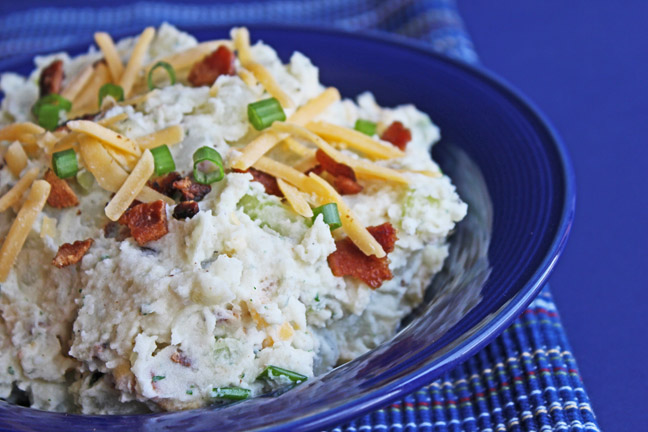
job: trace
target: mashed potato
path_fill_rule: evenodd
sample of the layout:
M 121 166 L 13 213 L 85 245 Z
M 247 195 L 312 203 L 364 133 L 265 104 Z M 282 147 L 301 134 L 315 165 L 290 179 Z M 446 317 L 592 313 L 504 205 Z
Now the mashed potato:
M 182 82 L 159 88 L 135 105 L 114 105 L 95 120 L 127 114 L 110 128 L 132 139 L 172 126 L 181 125 L 185 138 L 170 148 L 178 171 L 186 176 L 193 168 L 192 155 L 201 146 L 211 146 L 223 156 L 227 173 L 199 203 L 199 213 L 182 221 L 171 217 L 175 205 L 168 206 L 168 234 L 141 247 L 132 237 L 121 238 L 106 234 L 105 206 L 112 196 L 95 182 L 86 190 L 73 179 L 67 181 L 79 198 L 79 206 L 60 209 L 46 205 L 38 217 L 6 281 L 0 283 L 0 397 L 12 399 L 23 390 L 33 408 L 92 414 L 106 414 L 185 409 L 223 401 L 222 389 L 237 389 L 247 396 L 256 396 L 287 379 L 279 375 L 274 381 L 257 379 L 270 364 L 310 378 L 356 357 L 393 336 L 400 322 L 421 300 L 430 278 L 440 269 L 448 252 L 447 237 L 467 210 L 448 177 L 421 174 L 415 171 L 440 172 L 430 155 L 430 146 L 439 139 L 439 130 L 426 115 L 411 105 L 382 109 L 370 93 L 361 94 L 356 101 L 345 99 L 331 105 L 316 119 L 351 128 L 358 119 L 370 120 L 383 128 L 398 120 L 413 134 L 403 157 L 373 162 L 378 165 L 403 170 L 407 185 L 378 179 L 360 179 L 363 191 L 343 198 L 364 227 L 389 222 L 398 232 L 394 250 L 387 255 L 393 277 L 374 290 L 357 278 L 334 276 L 327 260 L 345 234 L 343 229 L 331 231 L 320 215 L 314 221 L 298 215 L 283 199 L 269 194 L 249 173 L 230 171 L 231 163 L 258 133 L 249 125 L 247 104 L 269 97 L 261 84 L 247 84 L 238 76 L 220 76 L 213 87 L 192 87 Z M 38 76 L 55 59 L 62 59 L 66 77 L 71 77 L 103 57 L 95 50 L 75 58 L 64 54 L 36 58 L 36 69 L 28 79 L 8 72 L 1 76 L 0 87 L 4 94 L 0 114 L 0 122 L 34 121 L 30 109 L 38 97 Z M 322 92 L 316 65 L 296 51 L 285 65 L 270 46 L 257 42 L 250 49 L 253 59 L 265 67 L 298 108 Z M 194 37 L 163 24 L 145 53 L 144 64 L 197 45 Z M 79 263 L 62 268 L 51 265 L 60 245 L 89 238 L 95 241 Z M 20 206 L 0 212 L 0 236 L 4 241 Z M 3 162 L 0 171 L 0 197 L 19 180 Z M 27 167 L 48 168 L 50 155 L 31 152 Z M 116 45 L 125 65 L 136 40 L 127 38 Z M 55 230 L 42 231 L 45 217 L 56 221 Z M 5 157 L 10 141 L 0 142 L 0 154 Z M 346 148 L 344 154 L 357 159 L 360 155 Z M 285 107 L 288 117 L 296 109 Z

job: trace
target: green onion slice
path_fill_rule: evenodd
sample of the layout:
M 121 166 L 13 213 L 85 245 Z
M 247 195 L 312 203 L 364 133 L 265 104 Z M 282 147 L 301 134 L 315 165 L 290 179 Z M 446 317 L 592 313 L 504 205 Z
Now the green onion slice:
M 285 377 L 294 383 L 300 383 L 307 380 L 307 377 L 299 373 L 275 366 L 269 365 L 263 371 L 256 379 L 272 379 L 276 377 Z
M 256 130 L 262 130 L 270 126 L 275 121 L 282 121 L 286 120 L 286 116 L 279 102 L 275 97 L 252 103 L 248 105 L 248 117 L 250 122 Z
M 157 147 L 150 150 L 153 156 L 154 160 L 154 169 L 155 175 L 160 176 L 168 173 L 175 170 L 176 166 L 170 151 L 167 145 L 162 145 Z
M 78 171 L 78 164 L 76 154 L 73 149 L 67 149 L 69 150 L 60 151 L 52 154 L 52 165 L 54 173 L 61 179 L 65 179 L 70 177 L 75 176 Z
M 39 109 L 37 117 L 37 121 L 40 126 L 50 131 L 54 130 L 58 127 L 60 116 L 59 118 L 60 107 L 53 105 L 46 104 L 39 107 Z
M 322 214 L 324 223 L 328 224 L 331 230 L 334 230 L 341 227 L 342 225 L 339 214 L 337 204 L 335 203 L 329 203 L 313 209 L 313 213 L 312 220 L 314 222 L 319 214 Z
M 248 389 L 237 387 L 222 387 L 218 388 L 213 388 L 212 397 L 216 398 L 234 400 L 243 400 L 249 398 L 251 391 Z
M 103 85 L 100 89 L 98 98 L 99 102 L 99 107 L 101 107 L 103 100 L 106 96 L 111 96 L 117 101 L 124 101 L 124 92 L 122 87 L 111 83 L 108 83 Z
M 163 61 L 159 61 L 150 69 L 148 74 L 147 81 L 148 86 L 149 90 L 153 90 L 155 87 L 153 80 L 153 73 L 157 68 L 161 68 L 165 69 L 170 78 L 171 85 L 175 84 L 176 80 L 176 75 L 174 70 L 172 66 L 168 63 Z
M 354 129 L 367 135 L 371 136 L 375 135 L 377 126 L 376 123 L 367 120 L 361 119 L 359 119 L 355 122 Z
M 40 98 L 32 107 L 32 112 L 37 119 L 41 107 L 45 105 L 51 105 L 56 106 L 65 111 L 70 111 L 72 107 L 72 102 L 65 98 L 57 94 L 53 93 Z
M 222 180 L 224 176 L 224 169 L 221 156 L 214 148 L 203 146 L 196 151 L 193 155 L 193 160 L 194 164 L 193 171 L 194 178 L 198 183 L 205 184 L 210 184 Z M 200 169 L 200 164 L 204 162 L 211 162 L 213 170 L 209 171 L 204 171 Z
M 76 176 L 77 183 L 87 192 L 91 189 L 94 183 L 94 178 L 93 174 L 88 171 L 84 170 L 79 170 Z

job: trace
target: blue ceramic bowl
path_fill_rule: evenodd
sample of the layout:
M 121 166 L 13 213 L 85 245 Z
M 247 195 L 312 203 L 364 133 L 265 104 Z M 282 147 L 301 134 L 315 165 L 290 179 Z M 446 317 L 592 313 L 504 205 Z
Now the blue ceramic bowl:
M 428 293 L 428 304 L 421 308 L 392 340 L 355 360 L 280 395 L 259 398 L 227 406 L 171 413 L 131 416 L 81 416 L 50 413 L 0 403 L 0 429 L 18 431 L 120 431 L 153 430 L 186 431 L 237 430 L 321 430 L 380 407 L 432 381 L 486 345 L 524 309 L 544 285 L 564 246 L 574 216 L 574 176 L 565 148 L 547 122 L 527 100 L 489 72 L 435 55 L 427 45 L 392 37 L 348 34 L 340 31 L 292 27 L 252 26 L 252 35 L 274 45 L 285 61 L 295 49 L 307 54 L 320 69 L 323 84 L 337 86 L 343 95 L 351 98 L 363 90 L 371 90 L 383 106 L 412 103 L 425 112 L 440 126 L 443 138 L 434 151 L 444 171 L 450 174 L 472 209 L 466 220 L 459 225 L 452 241 L 452 254 L 442 274 L 435 278 Z M 1 71 L 30 72 L 31 59 L 23 58 L 0 62 Z M 227 36 L 225 28 L 188 28 L 201 40 Z M 89 41 L 82 45 L 67 49 L 74 53 L 87 49 Z

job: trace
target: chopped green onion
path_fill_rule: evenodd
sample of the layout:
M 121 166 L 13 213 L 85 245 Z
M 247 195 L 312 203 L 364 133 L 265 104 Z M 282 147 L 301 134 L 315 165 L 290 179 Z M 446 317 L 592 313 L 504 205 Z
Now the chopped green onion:
M 165 376 L 161 376 L 157 375 L 152 377 L 152 381 L 155 382 L 162 380 L 166 378 Z
M 117 101 L 124 101 L 124 92 L 122 87 L 111 83 L 107 83 L 102 86 L 99 91 L 99 107 L 101 107 L 103 100 L 106 96 L 110 96 Z
M 78 168 L 78 164 L 76 154 L 73 149 L 66 150 L 57 152 L 52 155 L 52 165 L 54 173 L 60 178 L 65 179 L 73 176 L 77 174 Z
M 60 107 L 53 105 L 45 104 L 40 107 L 38 112 L 37 119 L 38 124 L 42 127 L 50 131 L 55 130 L 58 126 L 60 117 L 59 115 Z
M 198 183 L 205 184 L 210 184 L 222 180 L 224 176 L 224 169 L 221 156 L 214 148 L 203 146 L 196 151 L 193 155 L 193 160 L 194 164 L 193 171 L 194 178 Z M 203 162 L 212 162 L 214 170 L 209 171 L 203 171 L 199 169 L 199 165 Z
M 355 122 L 354 129 L 367 135 L 372 136 L 376 133 L 376 129 L 377 127 L 376 123 L 367 120 L 361 119 L 359 119 Z
M 323 222 L 330 226 L 331 231 L 341 227 L 342 225 L 336 203 L 329 203 L 313 209 L 313 213 L 312 220 L 314 222 L 319 214 L 323 214 Z
M 282 121 L 286 120 L 286 116 L 279 102 L 275 97 L 252 103 L 248 105 L 248 119 L 256 130 L 262 130 L 270 126 L 275 121 Z
M 70 111 L 72 107 L 72 102 L 65 98 L 57 94 L 53 93 L 40 98 L 32 107 L 32 112 L 34 116 L 38 118 L 38 114 L 42 106 L 47 105 L 53 105 L 58 107 L 66 111 Z
M 92 187 L 94 183 L 94 178 L 93 174 L 88 171 L 84 170 L 79 170 L 76 176 L 77 183 L 86 191 L 89 191 Z
M 157 176 L 163 175 L 175 170 L 176 166 L 170 151 L 167 145 L 162 145 L 157 147 L 150 150 L 153 156 L 154 160 L 154 171 Z
M 223 399 L 238 400 L 243 400 L 249 398 L 251 391 L 248 389 L 237 387 L 222 387 L 218 388 L 213 388 L 213 393 L 212 397 L 217 398 Z
M 303 375 L 296 372 L 285 369 L 275 366 L 270 365 L 266 367 L 262 373 L 256 379 L 272 379 L 276 377 L 282 376 L 287 378 L 291 381 L 295 383 L 299 383 L 307 380 L 307 377 Z
M 168 63 L 163 61 L 159 61 L 150 69 L 148 74 L 147 81 L 148 86 L 149 90 L 153 90 L 155 87 L 153 80 L 153 74 L 156 69 L 161 67 L 161 68 L 165 69 L 169 76 L 170 81 L 172 85 L 176 83 L 176 77 L 175 72 L 172 66 Z

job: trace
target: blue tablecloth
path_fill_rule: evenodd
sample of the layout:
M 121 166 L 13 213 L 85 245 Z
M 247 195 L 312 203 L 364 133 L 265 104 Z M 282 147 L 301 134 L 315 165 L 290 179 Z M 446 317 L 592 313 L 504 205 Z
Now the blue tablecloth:
M 367 431 L 599 431 L 596 421 L 549 290 L 545 290 L 508 329 L 485 349 L 445 376 L 384 408 L 333 429 L 340 432 Z M 453 0 L 338 0 L 304 1 L 297 0 L 184 2 L 159 1 L 128 4 L 119 0 L 113 3 L 71 0 L 62 5 L 48 6 L 51 2 L 29 0 L 13 6 L 5 3 L 0 6 L 0 58 L 12 55 L 56 50 L 79 40 L 90 40 L 95 29 L 109 29 L 116 32 L 137 31 L 144 26 L 169 21 L 179 26 L 201 24 L 208 25 L 264 22 L 323 23 L 351 30 L 392 32 L 427 41 L 437 51 L 468 62 L 478 61 Z

